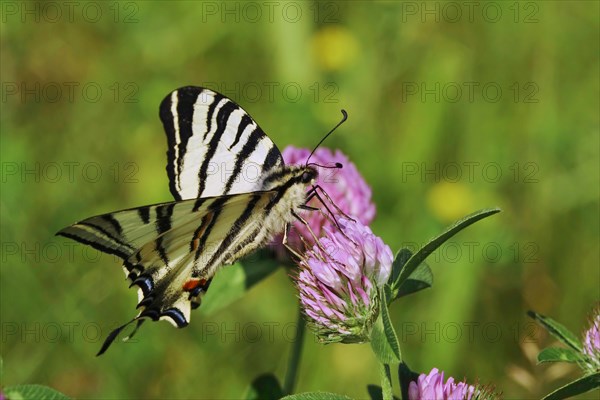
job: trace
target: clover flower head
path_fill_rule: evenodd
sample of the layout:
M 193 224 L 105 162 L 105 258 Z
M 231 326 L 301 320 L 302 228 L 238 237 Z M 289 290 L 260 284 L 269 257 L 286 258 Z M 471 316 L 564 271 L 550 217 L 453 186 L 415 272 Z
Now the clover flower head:
M 410 383 L 409 387 L 408 396 L 409 400 L 471 400 L 476 387 L 459 381 L 457 384 L 451 376 L 445 383 L 444 381 L 444 372 L 440 373 L 437 368 L 433 368 L 429 374 L 420 374 L 417 380 Z
M 372 325 L 379 312 L 378 290 L 388 281 L 394 256 L 389 247 L 367 227 L 356 221 L 349 220 L 345 218 L 338 218 L 340 229 L 324 228 L 324 236 L 305 253 L 299 263 L 300 268 L 297 278 L 297 283 L 301 305 L 309 323 L 321 341 L 327 343 L 335 342 L 352 343 L 364 342 L 369 340 Z
M 437 368 L 433 368 L 429 374 L 420 374 L 416 381 L 412 381 L 409 385 L 408 396 L 408 400 L 493 400 L 499 397 L 490 386 L 470 385 L 463 381 L 456 383 L 453 377 L 448 378 L 444 383 L 444 372 L 440 372 Z

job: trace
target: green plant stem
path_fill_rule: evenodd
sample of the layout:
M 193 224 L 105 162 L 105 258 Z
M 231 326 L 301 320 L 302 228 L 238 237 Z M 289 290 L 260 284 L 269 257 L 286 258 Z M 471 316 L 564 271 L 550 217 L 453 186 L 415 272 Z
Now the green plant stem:
M 289 360 L 284 382 L 283 390 L 285 394 L 292 394 L 295 387 L 301 355 L 303 347 L 305 328 L 306 324 L 301 311 L 299 311 L 297 322 L 295 340 L 292 345 L 291 355 Z
M 390 368 L 388 364 L 380 364 L 380 373 L 382 393 L 383 400 L 393 400 L 393 397 L 391 379 Z

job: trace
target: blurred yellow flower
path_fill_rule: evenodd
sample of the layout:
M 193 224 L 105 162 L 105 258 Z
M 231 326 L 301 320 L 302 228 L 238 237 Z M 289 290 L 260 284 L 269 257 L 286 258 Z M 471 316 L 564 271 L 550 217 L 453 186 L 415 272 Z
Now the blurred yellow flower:
M 318 65 L 324 69 L 332 71 L 340 70 L 349 65 L 354 61 L 359 53 L 359 44 L 352 32 L 341 26 L 338 25 L 334 26 L 329 26 L 322 29 L 315 33 L 312 41 L 313 53 Z
M 472 212 L 472 194 L 468 186 L 461 183 L 439 182 L 431 188 L 427 194 L 427 203 L 429 208 L 435 216 L 444 222 L 451 222 L 463 217 L 463 216 Z

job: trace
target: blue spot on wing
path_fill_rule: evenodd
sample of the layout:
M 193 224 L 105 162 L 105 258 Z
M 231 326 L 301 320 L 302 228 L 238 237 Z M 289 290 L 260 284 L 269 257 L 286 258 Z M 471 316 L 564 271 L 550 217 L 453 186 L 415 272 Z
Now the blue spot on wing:
M 132 285 L 137 285 L 141 289 L 144 296 L 148 296 L 148 295 L 154 288 L 154 283 L 152 277 L 148 276 L 139 276 L 131 283 L 130 287 L 134 286 Z
M 179 309 L 175 308 L 170 308 L 163 312 L 161 316 L 166 316 L 170 318 L 176 323 L 178 328 L 180 328 L 184 327 L 188 325 L 188 322 L 183 314 Z

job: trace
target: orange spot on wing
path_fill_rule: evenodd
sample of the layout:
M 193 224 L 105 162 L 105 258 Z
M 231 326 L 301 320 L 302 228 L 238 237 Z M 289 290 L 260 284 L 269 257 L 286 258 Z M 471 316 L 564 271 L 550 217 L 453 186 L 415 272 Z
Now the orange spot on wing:
M 206 283 L 206 279 L 203 279 L 193 278 L 184 283 L 183 288 L 184 291 L 190 292 L 197 288 L 199 286 L 205 285 Z

